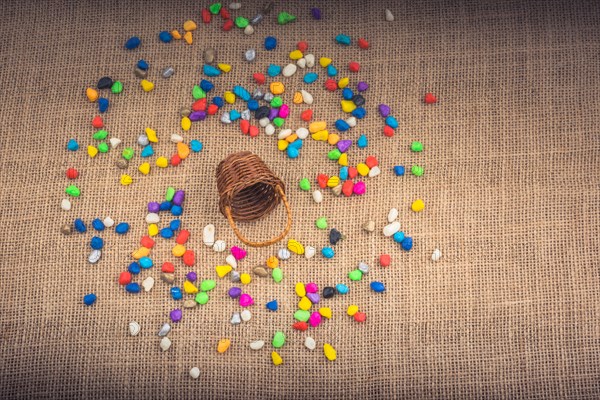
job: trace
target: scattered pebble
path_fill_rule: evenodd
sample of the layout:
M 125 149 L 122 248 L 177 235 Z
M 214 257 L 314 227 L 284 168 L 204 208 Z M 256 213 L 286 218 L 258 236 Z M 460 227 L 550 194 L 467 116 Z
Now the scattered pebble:
M 194 367 L 190 369 L 190 372 L 189 372 L 192 379 L 198 379 L 200 375 L 200 370 L 198 367 Z
M 131 336 L 137 336 L 139 333 L 141 329 L 139 324 L 135 321 L 131 321 L 128 326 L 129 332 Z
M 436 248 L 432 254 L 432 261 L 436 262 L 440 260 L 442 256 L 441 250 L 437 249 Z

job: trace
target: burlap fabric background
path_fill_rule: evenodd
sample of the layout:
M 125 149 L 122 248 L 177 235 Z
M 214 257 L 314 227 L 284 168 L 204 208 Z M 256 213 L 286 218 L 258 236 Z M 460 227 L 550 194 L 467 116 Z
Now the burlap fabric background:
M 600 392 L 598 301 L 599 163 L 599 9 L 596 2 L 442 2 L 322 2 L 324 20 L 315 23 L 307 16 L 314 2 L 296 1 L 278 5 L 274 11 L 289 10 L 301 18 L 295 25 L 277 26 L 272 15 L 248 38 L 238 30 L 223 34 L 218 25 L 200 26 L 193 45 L 159 43 L 156 34 L 195 18 L 207 1 L 172 2 L 108 1 L 83 3 L 3 1 L 0 7 L 0 109 L 1 206 L 0 255 L 0 389 L 2 397 L 119 398 L 181 397 L 206 398 L 381 398 L 404 397 L 443 398 L 599 398 Z M 135 170 L 140 158 L 129 167 L 135 183 L 127 188 L 117 184 L 121 171 L 113 167 L 120 150 L 89 160 L 84 147 L 92 141 L 90 120 L 98 111 L 84 97 L 84 89 L 106 74 L 125 82 L 125 92 L 115 97 L 105 119 L 108 131 L 131 146 L 147 125 L 159 133 L 158 154 L 170 155 L 174 148 L 167 138 L 179 130 L 178 108 L 190 103 L 191 86 L 200 79 L 201 53 L 208 44 L 218 49 L 218 60 L 233 64 L 232 73 L 214 80 L 221 92 L 238 83 L 254 88 L 248 76 L 272 63 L 284 64 L 297 40 L 308 40 L 315 56 L 331 56 L 342 72 L 350 60 L 360 61 L 363 70 L 352 81 L 367 80 L 368 117 L 346 136 L 369 135 L 369 149 L 351 152 L 351 164 L 372 153 L 379 157 L 384 173 L 368 182 L 366 196 L 339 200 L 327 192 L 320 206 L 296 187 L 299 178 L 337 172 L 337 166 L 326 159 L 327 145 L 307 140 L 299 160 L 292 161 L 276 150 L 275 138 L 262 135 L 254 140 L 212 119 L 195 125 L 184 137 L 201 139 L 206 148 L 179 166 L 143 177 Z M 338 245 L 334 260 L 294 258 L 284 264 L 285 282 L 256 279 L 249 289 L 257 301 L 251 322 L 233 327 L 228 320 L 237 308 L 224 294 L 230 283 L 223 280 L 207 306 L 187 312 L 171 334 L 172 350 L 162 353 L 156 333 L 175 304 L 160 280 L 151 293 L 132 297 L 115 284 L 145 228 L 145 203 L 162 197 L 169 184 L 187 191 L 183 225 L 193 231 L 190 246 L 198 251 L 197 271 L 201 277 L 214 276 L 214 268 L 224 258 L 201 245 L 201 227 L 216 223 L 219 238 L 239 245 L 218 209 L 214 171 L 219 160 L 240 148 L 257 152 L 286 182 L 296 221 L 289 236 L 319 248 L 327 243 L 327 234 L 314 228 L 314 219 L 323 215 L 348 238 Z M 292 285 L 299 280 L 335 285 L 362 259 L 374 267 L 365 281 L 351 285 L 351 294 L 326 301 L 335 317 L 310 333 L 320 344 L 328 340 L 338 350 L 338 361 L 327 363 L 320 348 L 311 353 L 301 345 L 306 334 L 290 329 L 296 300 Z M 87 220 L 108 215 L 133 225 L 125 238 L 105 231 L 106 251 L 99 265 L 87 264 L 90 234 L 62 237 L 59 227 L 79 216 Z M 399 207 L 403 229 L 414 236 L 417 245 L 408 255 L 379 233 L 390 207 Z M 286 364 L 275 368 L 270 361 L 270 345 L 255 353 L 247 347 L 252 339 L 270 340 L 278 328 L 288 333 L 288 342 L 280 352 Z M 72 212 L 60 211 L 67 166 L 80 168 L 82 197 L 74 201 Z M 316 114 L 331 122 L 340 117 L 339 98 L 311 85 Z M 381 136 L 382 121 L 375 111 L 379 102 L 389 103 L 401 126 L 392 140 Z M 266 238 L 284 223 L 281 209 L 269 218 L 243 230 L 250 236 Z M 151 63 L 150 77 L 157 89 L 144 94 L 131 67 L 142 56 Z M 368 37 L 373 47 L 366 51 L 334 45 L 333 38 L 340 33 Z M 392 164 L 424 164 L 427 173 L 421 178 L 392 176 Z M 239 270 L 248 270 L 276 251 L 278 246 L 251 251 Z M 359 325 L 343 314 L 352 302 L 368 313 L 367 323 Z M 153 257 L 158 264 L 170 259 L 170 244 L 160 240 Z M 140 50 L 124 52 L 123 41 L 135 33 L 144 40 Z M 269 33 L 279 38 L 278 50 L 267 54 L 260 44 Z M 370 280 L 385 281 L 388 292 L 374 296 L 367 287 Z M 419 216 L 409 211 L 410 202 L 421 196 L 428 206 Z M 392 254 L 393 266 L 382 270 L 375 261 L 382 251 Z M 427 90 L 439 95 L 439 105 L 425 107 L 420 100 Z M 215 343 L 223 337 L 232 338 L 231 350 L 218 356 Z M 368 236 L 359 227 L 369 217 L 377 221 L 377 233 Z M 258 48 L 258 59 L 249 66 L 241 56 L 250 47 Z M 127 324 L 135 319 L 143 326 L 139 337 L 128 336 Z M 260 4 L 246 2 L 237 14 L 252 17 Z M 99 295 L 94 307 L 84 307 L 80 299 L 90 291 Z M 280 301 L 280 312 L 268 313 L 262 304 L 275 297 Z M 424 154 L 409 153 L 409 143 L 416 138 L 424 142 Z M 68 153 L 64 145 L 75 136 L 84 150 Z M 160 70 L 171 64 L 177 72 L 169 81 L 160 77 Z M 429 257 L 436 246 L 443 250 L 442 262 L 432 263 Z M 382 22 L 385 7 L 393 9 L 396 22 Z M 300 86 L 301 75 L 284 81 L 290 90 Z M 197 364 L 203 373 L 193 382 L 187 372 Z M 293 107 L 290 125 L 297 126 L 300 107 Z M 160 276 L 157 268 L 142 275 Z

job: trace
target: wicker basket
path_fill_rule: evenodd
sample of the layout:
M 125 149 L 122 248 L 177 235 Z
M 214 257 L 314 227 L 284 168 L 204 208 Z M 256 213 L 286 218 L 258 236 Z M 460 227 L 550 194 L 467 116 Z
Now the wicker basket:
M 217 179 L 217 185 L 220 197 L 219 206 L 221 212 L 228 220 L 237 237 L 245 244 L 255 247 L 264 247 L 275 243 L 283 239 L 290 230 L 292 222 L 291 209 L 285 195 L 285 185 L 265 164 L 258 156 L 248 151 L 244 151 L 230 155 L 218 164 L 216 175 Z M 240 232 L 236 225 L 236 221 L 252 221 L 262 218 L 271 212 L 282 200 L 287 210 L 287 224 L 283 232 L 277 237 L 264 242 L 253 242 L 245 238 Z

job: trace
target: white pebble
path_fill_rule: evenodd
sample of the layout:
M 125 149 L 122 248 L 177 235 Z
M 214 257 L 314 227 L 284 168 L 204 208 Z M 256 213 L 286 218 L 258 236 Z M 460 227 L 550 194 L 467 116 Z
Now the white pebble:
M 225 251 L 226 247 L 226 243 L 222 240 L 216 240 L 213 246 L 213 250 L 216 252 L 221 252 Z
M 94 264 L 98 262 L 101 257 L 101 252 L 102 251 L 94 249 L 90 254 L 88 258 L 89 263 Z
M 251 117 L 251 114 L 249 109 L 246 109 L 240 113 L 243 120 L 247 120 L 249 121 Z
M 239 2 L 233 2 L 229 4 L 229 8 L 233 10 L 237 10 L 241 8 L 242 4 Z
M 129 332 L 131 336 L 137 336 L 139 333 L 141 329 L 139 324 L 135 321 L 131 321 L 133 322 L 130 322 L 128 328 L 129 328 Z
M 252 318 L 252 314 L 251 314 L 250 310 L 246 309 L 244 309 L 240 314 L 242 321 L 247 322 Z
M 257 340 L 252 342 L 251 342 L 249 346 L 252 350 L 258 350 L 262 349 L 265 343 L 265 342 L 261 340 Z
M 440 260 L 442 256 L 441 250 L 437 249 L 436 248 L 432 254 L 432 261 L 436 262 Z
M 314 350 L 316 347 L 316 343 L 314 339 L 311 336 L 306 337 L 304 344 L 310 350 Z
M 385 20 L 389 22 L 394 21 L 394 17 L 392 13 L 389 9 L 386 9 L 385 12 Z
M 278 252 L 278 258 L 281 260 L 286 260 L 290 258 L 291 256 L 290 252 L 285 248 L 281 248 Z
M 304 56 L 304 57 L 306 61 L 306 66 L 310 68 L 314 67 L 315 63 L 315 56 L 312 54 L 308 54 Z
M 241 323 L 240 313 L 234 312 L 230 321 L 232 325 L 236 325 Z
M 374 177 L 379 175 L 381 172 L 379 166 L 374 166 L 374 167 L 370 169 L 368 176 L 370 177 Z
M 355 127 L 357 125 L 357 121 L 356 117 L 349 117 L 346 121 L 347 124 L 351 127 Z
M 274 98 L 275 97 L 273 93 L 268 92 L 264 94 L 263 100 L 267 102 L 271 102 Z
M 367 274 L 369 272 L 369 268 L 368 264 L 365 263 L 361 261 L 362 262 L 359 262 L 358 268 L 363 274 Z
M 146 216 L 145 221 L 149 224 L 158 223 L 160 220 L 160 218 L 158 214 L 156 213 L 148 213 Z
M 298 59 L 296 63 L 298 67 L 302 68 L 303 70 L 306 66 L 307 62 L 305 58 L 304 57 L 299 59 Z
M 117 138 L 110 138 L 109 141 L 111 145 L 112 148 L 114 148 L 118 146 L 121 142 L 121 140 Z
M 215 227 L 213 224 L 209 224 L 204 227 L 203 232 L 203 243 L 207 246 L 213 246 L 215 243 Z
M 252 35 L 254 33 L 254 29 L 253 26 L 249 24 L 249 26 L 248 24 L 244 30 L 244 33 L 247 35 Z
M 303 140 L 307 138 L 309 134 L 309 130 L 307 128 L 301 127 L 296 130 L 296 132 L 295 132 L 298 137 L 298 138 Z
M 103 221 L 104 226 L 108 228 L 112 227 L 115 223 L 115 221 L 110 217 L 106 217 Z
M 275 132 L 275 128 L 272 124 L 268 124 L 265 128 L 265 133 L 268 135 L 273 135 Z
M 160 337 L 163 337 L 167 335 L 171 330 L 171 326 L 167 323 L 165 323 L 161 328 L 158 333 L 159 338 Z
M 153 288 L 155 281 L 153 277 L 148 277 L 142 282 L 142 286 L 146 292 L 148 292 Z
M 310 246 L 305 246 L 305 257 L 308 259 L 312 258 L 316 253 L 316 249 L 314 247 Z
M 282 75 L 286 77 L 290 77 L 295 74 L 297 70 L 297 66 L 295 64 L 291 64 L 291 63 L 287 65 L 283 68 Z
M 233 255 L 231 254 L 229 254 L 226 258 L 226 263 L 230 265 L 233 269 L 236 269 L 237 267 L 237 261 Z
M 221 120 L 222 123 L 229 124 L 231 123 L 230 115 L 228 111 L 225 111 L 222 115 L 220 120 Z
M 170 140 L 174 143 L 179 143 L 183 141 L 183 137 L 181 135 L 177 134 L 172 134 Z
M 71 209 L 71 204 L 70 200 L 65 198 L 61 202 L 61 208 L 66 211 L 72 210 Z
M 383 233 L 386 237 L 390 237 L 392 236 L 400 230 L 400 222 L 396 221 L 395 221 L 383 227 Z
M 292 130 L 290 129 L 284 129 L 279 132 L 278 137 L 279 140 L 282 140 L 288 137 L 292 134 Z
M 139 136 L 137 141 L 139 145 L 143 147 L 149 144 L 149 142 L 148 138 L 146 134 L 143 134 Z
M 191 368 L 189 373 L 190 373 L 191 378 L 196 379 L 198 379 L 200 375 L 200 369 L 198 367 L 195 367 Z
M 171 346 L 172 343 L 171 340 L 167 337 L 166 336 L 162 338 L 160 342 L 160 347 L 163 351 L 167 351 Z
M 254 49 L 248 49 L 245 53 L 245 57 L 246 61 L 250 62 L 254 60 L 256 57 L 256 50 Z
M 320 190 L 315 190 L 313 193 L 313 200 L 317 203 L 321 203 L 323 199 L 323 196 Z
M 313 96 L 310 93 L 303 89 L 300 91 L 303 99 L 303 102 L 310 105 L 313 104 L 314 98 L 313 100 Z
M 389 212 L 387 218 L 389 223 L 393 222 L 398 218 L 399 214 L 398 210 L 396 208 L 392 208 Z
M 259 125 L 264 128 L 270 123 L 270 121 L 268 117 L 264 117 L 259 120 Z

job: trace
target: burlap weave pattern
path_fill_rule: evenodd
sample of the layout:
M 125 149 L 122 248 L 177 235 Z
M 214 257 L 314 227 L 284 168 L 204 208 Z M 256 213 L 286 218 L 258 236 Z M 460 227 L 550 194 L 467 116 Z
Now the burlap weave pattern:
M 238 29 L 223 34 L 219 24 L 201 25 L 200 10 L 207 1 L 0 2 L 0 158 L 1 162 L 0 253 L 0 397 L 5 398 L 402 398 L 600 398 L 598 290 L 600 149 L 599 9 L 596 1 L 517 1 L 319 2 L 294 0 L 276 5 L 275 12 L 248 37 Z M 326 158 L 327 145 L 307 139 L 299 159 L 291 161 L 277 150 L 275 137 L 250 138 L 212 118 L 196 125 L 183 137 L 201 139 L 205 148 L 176 168 L 154 170 L 146 178 L 137 173 L 138 156 L 128 169 L 136 182 L 127 188 L 117 184 L 121 173 L 113 164 L 120 150 L 90 160 L 84 148 L 92 142 L 90 121 L 98 110 L 85 99 L 84 90 L 106 74 L 125 84 L 124 93 L 110 96 L 111 106 L 105 117 L 108 132 L 140 151 L 135 141 L 146 126 L 154 128 L 160 137 L 155 153 L 168 156 L 175 150 L 169 135 L 180 132 L 178 109 L 190 104 L 192 84 L 199 82 L 202 50 L 209 45 L 216 47 L 218 60 L 233 65 L 232 73 L 213 79 L 220 93 L 239 83 L 252 89 L 251 72 L 264 71 L 269 63 L 284 65 L 298 40 L 308 40 L 312 54 L 331 57 L 341 72 L 350 60 L 361 62 L 361 74 L 350 76 L 353 84 L 362 79 L 372 85 L 366 94 L 368 115 L 347 137 L 368 133 L 369 148 L 351 151 L 351 165 L 371 154 L 379 156 L 383 174 L 368 181 L 365 197 L 334 198 L 329 191 L 319 206 L 297 186 L 298 179 L 337 172 L 337 166 Z M 219 210 L 214 169 L 228 153 L 245 149 L 258 153 L 285 183 L 295 220 L 290 237 L 319 248 L 327 243 L 327 233 L 316 229 L 313 221 L 322 215 L 346 236 L 330 261 L 297 257 L 283 264 L 284 282 L 255 278 L 249 289 L 256 301 L 251 322 L 233 327 L 228 320 L 238 307 L 224 295 L 230 281 L 221 281 L 209 304 L 186 313 L 170 335 L 174 346 L 163 354 L 156 333 L 175 305 L 156 268 L 142 275 L 158 278 L 153 292 L 133 297 L 115 283 L 145 228 L 145 204 L 162 197 L 167 185 L 187 190 L 183 226 L 193 231 L 189 246 L 196 249 L 199 277 L 211 277 L 224 256 L 202 246 L 201 228 L 214 222 L 218 236 L 230 245 L 239 244 Z M 292 284 L 313 281 L 322 286 L 339 282 L 362 260 L 372 265 L 372 272 L 346 296 L 323 301 L 334 310 L 334 318 L 310 332 L 320 346 L 311 353 L 302 345 L 305 334 L 290 329 L 297 300 Z M 62 237 L 59 227 L 79 216 L 87 221 L 108 215 L 133 226 L 127 237 L 104 231 L 106 250 L 98 266 L 87 264 L 91 234 Z M 380 234 L 389 208 L 398 206 L 403 229 L 415 238 L 414 251 L 406 253 Z M 307 88 L 315 96 L 315 114 L 331 123 L 341 116 L 338 94 L 327 93 L 320 82 Z M 158 31 L 179 27 L 190 17 L 199 23 L 194 45 L 158 43 Z M 283 226 L 285 215 L 280 206 L 269 218 L 240 226 L 250 239 L 264 239 Z M 69 165 L 79 168 L 82 194 L 68 213 L 59 208 L 67 182 L 64 172 Z M 401 124 L 394 138 L 384 138 L 376 105 L 387 102 Z M 154 92 L 143 93 L 131 68 L 140 57 L 150 61 Z M 278 328 L 286 331 L 289 340 L 280 353 L 286 363 L 276 368 L 270 362 L 270 339 Z M 372 47 L 367 51 L 335 45 L 333 38 L 339 33 L 368 38 Z M 239 270 L 248 271 L 278 249 L 274 246 L 250 251 Z M 424 165 L 425 176 L 393 177 L 391 165 Z M 152 256 L 157 264 L 171 259 L 170 244 L 160 239 Z M 368 314 L 367 322 L 359 325 L 343 313 L 352 302 Z M 283 9 L 300 16 L 294 25 L 278 26 L 273 19 Z M 338 350 L 338 361 L 326 362 L 320 347 L 326 340 Z M 123 50 L 124 39 L 136 33 L 144 42 L 138 51 Z M 286 102 L 301 84 L 302 73 L 286 80 Z M 267 53 L 261 43 L 268 34 L 279 38 L 278 50 Z M 372 279 L 386 282 L 387 292 L 375 296 L 367 286 Z M 216 341 L 229 336 L 233 345 L 225 355 L 216 354 Z M 252 16 L 262 3 L 245 2 L 236 15 Z M 409 211 L 411 200 L 423 198 L 428 208 L 418 215 Z M 369 236 L 359 226 L 369 217 L 377 221 L 377 232 Z M 393 264 L 386 270 L 376 264 L 379 253 L 391 253 Z M 436 106 L 424 106 L 421 100 L 427 90 L 441 98 Z M 97 304 L 87 309 L 80 300 L 89 291 L 98 294 Z M 315 4 L 323 9 L 324 20 L 313 23 L 308 12 Z M 243 62 L 243 52 L 252 46 L 259 52 L 254 64 Z M 75 136 L 83 149 L 73 154 L 65 150 L 66 141 Z M 137 338 L 126 333 L 130 320 L 137 320 L 143 329 Z M 247 343 L 258 338 L 269 342 L 262 351 L 252 352 Z M 421 140 L 426 148 L 422 154 L 409 153 L 410 141 Z M 277 298 L 281 309 L 275 314 L 264 309 L 264 302 Z M 289 126 L 298 127 L 301 107 L 293 106 Z M 187 371 L 196 364 L 202 371 L 199 381 L 191 380 Z M 444 254 L 440 263 L 431 263 L 431 252 L 438 246 Z M 170 64 L 176 75 L 165 81 L 159 72 Z M 395 12 L 393 24 L 382 21 L 385 7 Z M 177 264 L 180 279 L 187 268 Z

